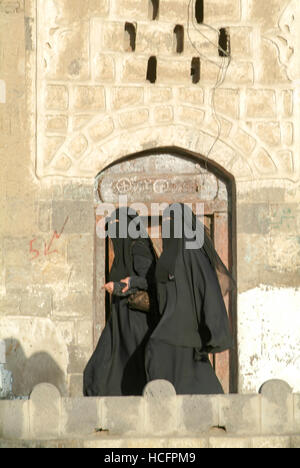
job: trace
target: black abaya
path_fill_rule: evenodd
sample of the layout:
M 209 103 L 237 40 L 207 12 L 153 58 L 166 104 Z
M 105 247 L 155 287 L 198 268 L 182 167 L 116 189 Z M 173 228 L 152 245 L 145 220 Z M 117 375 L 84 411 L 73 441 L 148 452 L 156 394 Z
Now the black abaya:
M 147 382 L 145 368 L 145 346 L 154 327 L 155 309 L 147 313 L 129 309 L 126 296 L 134 289 L 129 290 L 126 294 L 120 293 L 117 287 L 112 296 L 111 311 L 107 322 L 95 350 L 84 371 L 84 383 L 83 392 L 85 396 L 108 396 L 141 395 Z M 115 283 L 128 276 L 132 278 L 132 286 L 138 289 L 148 289 L 150 293 L 154 282 L 155 257 L 149 239 L 141 239 L 137 240 L 127 239 L 119 243 L 116 238 L 114 244 L 119 255 L 115 260 L 111 270 Z M 120 245 L 127 249 L 126 253 L 120 250 Z
M 169 380 L 175 388 L 177 394 L 217 394 L 224 392 L 208 358 L 208 353 L 220 352 L 230 348 L 232 343 L 226 309 L 217 275 L 215 270 L 203 248 L 198 247 L 192 250 L 186 249 L 186 240 L 182 231 L 182 239 L 174 239 L 174 230 L 171 229 L 171 238 L 163 240 L 164 251 L 157 265 L 156 272 L 159 309 L 161 316 L 161 320 L 152 334 L 146 347 L 146 371 L 148 380 L 163 379 Z

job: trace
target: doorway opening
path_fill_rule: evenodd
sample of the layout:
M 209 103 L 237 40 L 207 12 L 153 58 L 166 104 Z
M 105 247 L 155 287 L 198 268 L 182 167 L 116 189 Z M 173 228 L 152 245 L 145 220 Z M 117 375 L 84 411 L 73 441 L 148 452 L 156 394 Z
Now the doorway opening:
M 127 196 L 128 205 L 135 209 L 134 203 L 142 203 L 150 208 L 151 203 L 165 203 L 170 204 L 176 202 L 188 203 L 194 211 L 198 203 L 204 206 L 199 218 L 208 228 L 212 240 L 218 253 L 229 270 L 236 276 L 236 244 L 235 185 L 233 177 L 218 165 L 203 159 L 198 155 L 176 148 L 163 148 L 155 150 L 149 150 L 125 157 L 107 168 L 98 175 L 96 184 L 99 207 L 105 203 L 113 204 L 117 208 L 120 195 Z M 105 324 L 110 305 L 109 296 L 100 289 L 105 282 L 113 260 L 113 251 L 108 239 L 98 239 L 96 235 L 95 289 L 94 344 L 96 345 Z M 225 295 L 224 299 L 230 321 L 235 348 L 211 357 L 211 361 L 218 377 L 226 393 L 236 393 L 238 378 L 237 371 L 236 292 Z M 153 238 L 151 229 L 160 232 L 161 218 L 159 215 L 156 220 L 148 218 L 148 232 L 156 246 L 161 250 L 161 238 Z M 96 226 L 102 216 L 97 215 L 96 205 Z

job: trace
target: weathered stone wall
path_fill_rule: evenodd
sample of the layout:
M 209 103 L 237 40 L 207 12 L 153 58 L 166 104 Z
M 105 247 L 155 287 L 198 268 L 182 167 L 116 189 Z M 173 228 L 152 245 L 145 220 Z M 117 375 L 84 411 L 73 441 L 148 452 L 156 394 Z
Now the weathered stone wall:
M 236 241 L 237 247 L 239 392 L 257 392 L 261 382 L 271 378 L 282 378 L 300 392 L 299 323 L 300 248 L 299 231 L 300 174 L 299 141 L 299 55 L 296 51 L 299 40 L 299 2 L 295 0 L 271 0 L 266 4 L 260 0 L 204 0 L 204 22 L 216 29 L 227 28 L 230 35 L 232 59 L 224 80 L 219 67 L 227 60 L 218 56 L 218 33 L 203 25 L 188 22 L 188 1 L 161 0 L 157 21 L 150 20 L 148 2 L 121 0 L 2 0 L 0 4 L 0 210 L 0 338 L 7 342 L 7 368 L 13 371 L 15 395 L 28 394 L 36 384 L 47 381 L 57 386 L 63 395 L 80 395 L 82 371 L 93 349 L 94 295 L 94 240 L 95 234 L 94 177 L 110 163 L 135 152 L 162 147 L 180 148 L 202 158 L 210 151 L 209 159 L 235 177 L 237 212 Z M 199 54 L 189 41 L 188 34 L 200 53 L 200 81 L 192 84 L 191 63 Z M 183 53 L 176 53 L 173 30 L 177 24 L 184 27 Z M 148 59 L 157 56 L 157 81 L 152 84 L 146 80 Z M 130 52 L 130 43 L 124 29 L 127 22 L 136 26 L 135 50 Z M 212 110 L 212 99 L 219 117 L 217 121 Z M 220 137 L 215 144 L 220 124 Z

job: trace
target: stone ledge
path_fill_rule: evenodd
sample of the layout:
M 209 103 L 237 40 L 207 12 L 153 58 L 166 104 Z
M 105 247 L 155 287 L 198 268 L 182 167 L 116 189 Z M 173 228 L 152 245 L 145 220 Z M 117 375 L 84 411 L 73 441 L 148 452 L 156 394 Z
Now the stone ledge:
M 143 397 L 133 397 L 65 398 L 61 396 L 58 390 L 50 384 L 40 384 L 34 388 L 28 401 L 0 401 L 0 438 L 13 440 L 36 439 L 52 440 L 61 439 L 87 439 L 98 434 L 107 441 L 113 436 L 130 437 L 151 437 L 156 436 L 174 438 L 202 439 L 211 435 L 214 444 L 223 445 L 222 439 L 229 440 L 238 445 L 241 439 L 243 447 L 246 440 L 251 439 L 251 444 L 266 445 L 270 435 L 278 442 L 278 437 L 283 437 L 284 444 L 291 445 L 290 436 L 294 436 L 295 443 L 299 443 L 300 427 L 299 409 L 300 395 L 292 393 L 292 389 L 283 381 L 272 380 L 263 384 L 260 395 L 176 395 L 174 388 L 169 382 L 162 380 L 151 382 L 145 387 Z
M 140 436 L 132 437 L 98 437 L 61 439 L 45 440 L 6 440 L 0 439 L 0 448 L 102 448 L 106 449 L 121 448 L 162 448 L 185 449 L 220 448 L 300 448 L 300 436 L 259 436 L 255 437 L 247 436 L 240 437 L 222 436 L 216 436 L 210 437 L 208 435 L 201 437 L 144 437 Z

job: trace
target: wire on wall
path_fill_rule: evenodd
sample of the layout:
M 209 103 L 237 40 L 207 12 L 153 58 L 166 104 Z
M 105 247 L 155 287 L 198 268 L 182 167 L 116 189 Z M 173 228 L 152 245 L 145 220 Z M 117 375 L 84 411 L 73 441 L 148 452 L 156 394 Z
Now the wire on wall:
M 202 21 L 201 23 L 195 22 L 195 16 L 193 13 L 196 7 L 195 0 L 189 0 L 188 11 L 187 33 L 189 41 L 194 49 L 196 50 L 200 58 L 210 63 L 219 68 L 217 79 L 212 89 L 211 107 L 213 116 L 217 124 L 217 135 L 209 150 L 205 156 L 206 160 L 206 170 L 207 168 L 207 161 L 213 149 L 221 136 L 222 128 L 221 120 L 216 110 L 215 96 L 217 90 L 225 81 L 228 69 L 232 60 L 230 49 L 226 50 L 220 45 L 220 41 L 216 44 L 201 31 L 206 28 L 218 33 L 219 38 L 220 31 Z M 191 26 L 204 38 L 212 45 L 215 47 L 218 52 L 218 56 L 220 57 L 220 63 L 217 62 L 208 57 L 199 50 L 193 41 L 190 34 Z

